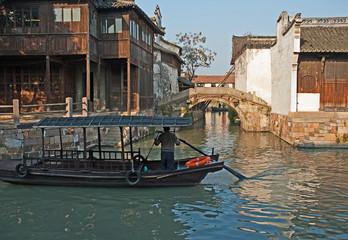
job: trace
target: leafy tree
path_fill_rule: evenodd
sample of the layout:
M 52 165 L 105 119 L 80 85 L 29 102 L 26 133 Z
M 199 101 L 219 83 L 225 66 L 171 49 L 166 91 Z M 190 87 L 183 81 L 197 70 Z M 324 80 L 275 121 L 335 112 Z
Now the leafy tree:
M 195 76 L 195 73 L 198 68 L 203 67 L 209 68 L 214 59 L 217 54 L 209 49 L 204 47 L 203 44 L 206 43 L 206 37 L 201 34 L 203 33 L 193 33 L 180 33 L 176 35 L 178 44 L 182 46 L 182 57 L 185 62 L 184 70 L 188 75 L 190 81 L 192 81 Z

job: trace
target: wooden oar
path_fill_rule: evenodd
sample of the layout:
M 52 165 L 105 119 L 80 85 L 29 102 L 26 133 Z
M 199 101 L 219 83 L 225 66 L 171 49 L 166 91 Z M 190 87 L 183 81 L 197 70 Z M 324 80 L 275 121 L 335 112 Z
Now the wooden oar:
M 231 168 L 226 166 L 227 165 L 222 166 L 228 171 L 238 178 L 242 180 L 245 179 L 246 179 L 248 178 L 243 175 L 239 173 Z
M 199 149 L 188 143 L 184 140 L 180 139 L 179 138 L 180 141 L 189 146 L 198 152 L 204 155 L 205 156 L 210 156 Z
M 224 165 L 223 167 L 232 174 L 238 178 L 242 180 L 245 179 L 246 179 L 248 178 L 243 175 L 232 169 L 231 168 Z M 186 142 L 185 140 L 179 139 L 180 141 L 189 146 L 198 152 L 204 155 L 205 156 L 210 156 L 199 149 Z

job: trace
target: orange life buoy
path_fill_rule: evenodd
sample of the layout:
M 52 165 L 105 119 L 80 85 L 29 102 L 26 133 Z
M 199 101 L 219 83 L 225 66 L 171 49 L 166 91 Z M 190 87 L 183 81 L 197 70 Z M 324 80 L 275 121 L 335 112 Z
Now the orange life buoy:
M 184 165 L 188 168 L 193 167 L 200 166 L 208 164 L 212 163 L 211 162 L 211 158 L 207 156 L 205 156 L 203 157 L 195 158 L 191 160 L 190 160 Z

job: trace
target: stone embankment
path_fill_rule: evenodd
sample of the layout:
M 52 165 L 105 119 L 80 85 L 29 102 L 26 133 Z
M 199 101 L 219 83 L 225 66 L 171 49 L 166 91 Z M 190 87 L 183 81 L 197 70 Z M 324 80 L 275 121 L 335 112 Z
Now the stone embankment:
M 24 153 L 28 157 L 39 157 L 42 153 L 42 133 L 41 129 L 33 128 L 29 125 L 0 125 L 0 160 L 5 159 L 22 159 Z M 64 149 L 72 149 L 83 150 L 83 130 L 79 128 L 72 129 L 62 129 L 62 141 Z M 45 132 L 45 149 L 47 150 L 60 149 L 60 137 L 58 129 L 49 130 L 48 128 Z M 93 147 L 97 141 L 97 134 L 96 129 L 90 128 L 92 129 L 87 129 L 87 148 Z
M 298 112 L 296 113 L 290 113 L 289 116 L 283 116 L 275 114 L 271 114 L 271 125 L 273 133 L 292 145 L 296 147 L 305 148 L 348 148 L 348 113 L 321 112 L 315 113 Z

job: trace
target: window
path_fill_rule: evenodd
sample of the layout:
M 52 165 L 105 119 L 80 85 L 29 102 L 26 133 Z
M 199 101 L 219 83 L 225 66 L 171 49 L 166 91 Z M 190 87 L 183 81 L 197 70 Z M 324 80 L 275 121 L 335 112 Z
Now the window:
M 38 8 L 32 8 L 32 18 L 31 16 L 32 27 L 39 27 L 39 23 L 40 21 L 39 16 L 39 12 Z
M 10 9 L 6 11 L 2 11 L 0 14 L 0 28 L 10 28 L 17 27 L 15 28 L 30 27 L 38 27 L 40 22 L 39 15 L 39 8 L 20 7 L 15 9 Z
M 122 33 L 122 18 L 117 18 L 115 19 L 116 23 L 116 33 Z
M 139 25 L 133 20 L 131 20 L 130 23 L 130 35 L 136 39 L 139 40 Z
M 93 35 L 96 35 L 97 33 L 97 17 L 96 12 L 91 12 L 89 13 L 90 25 L 90 30 Z
M 71 20 L 71 8 L 64 8 L 63 11 L 63 21 L 66 22 L 70 22 Z
M 1 11 L 0 13 L 0 28 L 5 28 L 6 26 L 6 17 Z
M 10 10 L 7 15 L 7 27 L 13 28 L 14 26 L 15 20 L 14 15 L 14 11 L 12 10 Z
M 80 8 L 73 8 L 73 13 L 72 11 L 73 15 L 73 21 L 76 22 L 80 22 L 81 20 L 81 15 Z
M 22 17 L 23 17 L 22 11 L 17 11 L 19 10 L 15 11 L 15 26 L 18 27 L 23 27 L 23 23 L 22 19 L 23 21 Z
M 62 22 L 62 15 L 63 17 L 62 9 L 60 8 L 56 8 L 54 9 L 55 15 L 55 22 Z
M 31 25 L 31 10 L 28 8 L 24 8 L 23 14 L 24 26 L 25 27 L 30 27 Z
M 151 35 L 150 31 L 146 28 L 144 26 L 142 33 L 142 39 L 146 44 L 151 45 L 152 43 Z
M 122 18 L 116 18 L 114 19 L 111 18 L 107 19 L 102 19 L 101 22 L 101 33 L 103 34 L 107 34 L 122 33 Z
M 55 17 L 55 22 L 80 22 L 81 20 L 81 9 L 79 8 L 56 8 L 54 9 Z

